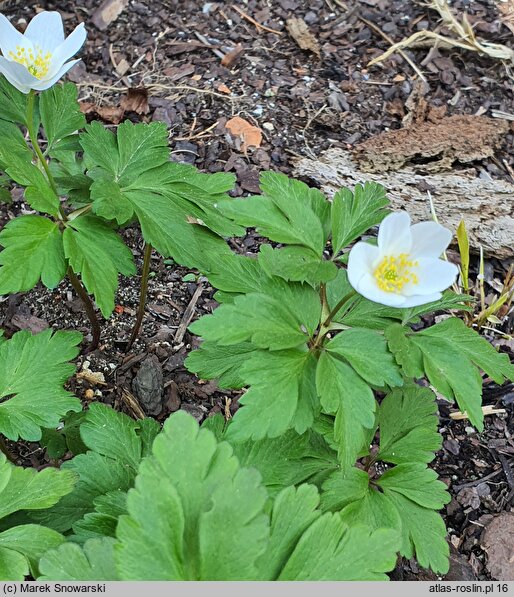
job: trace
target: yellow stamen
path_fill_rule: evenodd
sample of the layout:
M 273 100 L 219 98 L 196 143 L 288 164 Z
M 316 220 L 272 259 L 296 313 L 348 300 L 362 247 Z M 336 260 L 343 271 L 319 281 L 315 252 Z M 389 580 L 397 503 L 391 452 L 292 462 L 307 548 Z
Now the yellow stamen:
M 18 45 L 16 48 L 16 52 L 12 51 L 9 52 L 9 58 L 13 61 L 25 66 L 32 75 L 39 79 L 44 78 L 48 73 L 50 69 L 52 55 L 49 51 L 43 54 L 43 50 L 38 46 L 36 46 L 34 55 L 33 50 Z
M 410 260 L 408 254 L 403 253 L 396 256 L 385 256 L 376 268 L 374 272 L 374 276 L 380 289 L 386 292 L 391 292 L 399 294 L 405 285 L 409 283 L 418 284 L 419 280 L 417 275 L 411 270 L 419 266 L 419 262 Z

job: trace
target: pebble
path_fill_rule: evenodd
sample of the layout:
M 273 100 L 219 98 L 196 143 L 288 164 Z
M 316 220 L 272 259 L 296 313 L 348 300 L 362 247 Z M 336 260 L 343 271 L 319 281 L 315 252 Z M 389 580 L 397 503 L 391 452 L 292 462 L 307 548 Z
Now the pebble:
M 270 122 L 264 122 L 262 126 L 265 130 L 269 131 L 273 131 L 274 129 L 274 125 Z

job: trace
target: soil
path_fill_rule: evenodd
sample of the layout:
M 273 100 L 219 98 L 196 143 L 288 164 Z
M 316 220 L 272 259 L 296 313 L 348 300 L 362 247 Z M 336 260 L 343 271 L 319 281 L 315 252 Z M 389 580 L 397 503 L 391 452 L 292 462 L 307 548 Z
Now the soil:
M 62 11 L 68 32 L 79 22 L 85 21 L 89 32 L 82 63 L 69 74 L 77 84 L 87 118 L 100 118 L 113 126 L 125 118 L 138 121 L 162 120 L 168 124 L 173 159 L 193 164 L 205 172 L 229 171 L 238 175 L 234 197 L 258 191 L 258 171 L 269 168 L 291 174 L 293 156 L 315 156 L 331 146 L 349 149 L 377 134 L 400 128 L 417 75 L 398 53 L 369 70 L 365 65 L 390 45 L 377 30 L 397 41 L 421 29 L 436 29 L 439 15 L 421 3 L 404 0 L 252 0 L 242 3 L 166 0 L 116 2 L 122 9 L 117 18 L 105 26 L 98 14 L 98 0 L 39 2 L 29 7 L 16 1 L 3 0 L 1 9 L 22 29 L 37 9 Z M 83 401 L 99 400 L 135 416 L 147 407 L 161 421 L 180 407 L 201 421 L 211 413 L 236 411 L 238 393 L 222 391 L 186 372 L 182 362 L 199 341 L 183 329 L 190 314 L 195 319 L 214 310 L 213 290 L 193 273 L 154 254 L 145 317 L 140 335 L 129 353 L 124 352 L 139 298 L 139 277 L 121 279 L 115 314 L 103 326 L 100 349 L 77 360 L 77 367 L 105 374 L 105 386 L 73 378 L 69 385 Z M 479 435 L 464 421 L 451 420 L 449 404 L 440 400 L 441 427 L 444 443 L 433 465 L 451 492 L 452 500 L 443 512 L 453 552 L 449 580 L 491 579 L 481 537 L 485 526 L 495 515 L 511 511 L 514 498 L 513 466 L 514 462 L 514 384 L 500 388 L 485 379 L 484 404 L 504 409 L 504 413 L 487 416 L 485 431 Z M 513 84 L 510 67 L 498 60 L 463 50 L 424 47 L 406 53 L 425 74 L 429 88 L 423 98 L 442 116 L 505 113 L 507 121 L 497 121 L 504 132 L 499 149 L 473 164 L 482 177 L 514 181 Z M 53 293 L 39 287 L 31 292 L 1 299 L 0 324 L 10 335 L 23 327 L 36 331 L 48 326 L 82 331 L 87 341 L 90 326 L 72 288 L 63 282 Z M 514 47 L 513 32 L 502 23 L 492 1 L 454 0 L 451 7 L 457 14 L 465 10 L 478 36 Z M 247 148 L 243 139 L 230 134 L 224 124 L 237 115 L 262 131 L 261 147 Z M 21 465 L 41 467 L 49 460 L 43 449 L 22 443 L 12 446 Z M 415 562 L 400 561 L 391 578 L 402 580 L 437 578 L 418 568 Z M 128 228 L 124 235 L 141 268 L 143 241 L 136 229 Z M 11 206 L 0 206 L 0 226 L 25 208 L 19 193 Z M 251 253 L 257 250 L 259 239 L 251 235 L 233 242 L 234 250 Z M 290 17 L 302 17 L 311 35 L 301 45 L 293 38 L 306 28 L 285 24 Z M 510 263 L 486 261 L 486 272 L 493 288 L 496 272 L 506 270 Z M 159 385 L 151 405 L 143 403 L 139 389 L 147 383 Z M 513 317 L 505 314 L 502 332 L 513 333 Z M 504 339 L 502 349 L 513 356 L 513 342 Z M 144 365 L 146 372 L 134 383 Z M 242 12 L 261 25 L 256 27 Z

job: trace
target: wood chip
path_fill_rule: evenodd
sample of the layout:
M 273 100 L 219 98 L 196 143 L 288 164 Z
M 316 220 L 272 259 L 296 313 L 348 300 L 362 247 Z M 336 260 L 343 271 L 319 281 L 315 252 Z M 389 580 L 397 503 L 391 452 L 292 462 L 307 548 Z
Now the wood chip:
M 230 68 L 237 62 L 244 52 L 244 48 L 242 44 L 238 43 L 235 48 L 226 54 L 221 61 L 221 65 L 225 67 Z
M 253 125 L 239 116 L 236 116 L 225 123 L 225 128 L 235 137 L 239 137 L 241 140 L 241 147 L 242 151 L 246 151 L 251 146 L 258 148 L 261 144 L 262 140 L 262 133 L 261 129 Z
M 102 31 L 106 29 L 109 25 L 117 19 L 121 13 L 128 5 L 128 0 L 105 0 L 93 13 L 91 20 L 96 27 Z
M 320 57 L 321 53 L 319 44 L 315 37 L 311 34 L 307 25 L 303 19 L 294 17 L 286 20 L 286 25 L 288 32 L 301 49 L 310 51 Z

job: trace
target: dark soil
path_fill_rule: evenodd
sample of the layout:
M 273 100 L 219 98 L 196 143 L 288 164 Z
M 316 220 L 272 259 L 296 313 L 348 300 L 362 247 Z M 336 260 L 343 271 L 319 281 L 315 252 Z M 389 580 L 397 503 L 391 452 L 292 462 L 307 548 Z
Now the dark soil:
M 404 0 L 297 0 L 255 1 L 236 4 L 257 22 L 282 34 L 261 30 L 242 16 L 230 3 L 171 0 L 134 1 L 102 32 L 90 22 L 100 1 L 87 0 L 77 3 L 65 0 L 59 3 L 40 1 L 29 8 L 17 2 L 0 2 L 5 13 L 22 29 L 37 9 L 58 9 L 65 15 L 67 29 L 84 20 L 90 32 L 81 63 L 69 76 L 80 86 L 80 97 L 89 118 L 102 118 L 113 126 L 125 117 L 137 121 L 163 120 L 170 127 L 170 143 L 174 159 L 191 163 L 206 172 L 227 171 L 237 174 L 236 196 L 258 191 L 258 172 L 266 168 L 292 173 L 291 157 L 302 155 L 314 156 L 330 146 L 347 148 L 378 133 L 400 127 L 415 76 L 410 66 L 396 53 L 383 64 L 366 69 L 367 62 L 390 45 L 361 19 L 368 20 L 396 42 L 423 28 L 435 29 L 438 15 L 421 3 Z M 235 412 L 238 394 L 218 390 L 213 382 L 205 383 L 187 372 L 182 364 L 186 355 L 199 341 L 183 330 L 184 315 L 194 296 L 194 319 L 214 310 L 213 291 L 204 280 L 183 281 L 189 272 L 154 254 L 146 313 L 140 336 L 128 354 L 125 349 L 139 299 L 139 277 L 121 279 L 115 314 L 103 324 L 101 348 L 77 361 L 77 365 L 104 374 L 106 385 L 92 385 L 72 378 L 71 387 L 83 401 L 98 400 L 137 417 L 138 409 L 158 411 L 158 421 L 181 407 L 201 421 L 212 412 Z M 480 546 L 482 530 L 494 514 L 512 510 L 514 495 L 513 468 L 514 462 L 514 386 L 497 387 L 485 379 L 484 404 L 503 408 L 505 413 L 486 417 L 486 428 L 480 435 L 465 421 L 451 420 L 448 402 L 440 401 L 441 430 L 445 442 L 433 465 L 451 492 L 452 498 L 444 513 L 453 553 L 449 580 L 489 579 L 486 554 Z M 441 50 L 422 48 L 407 53 L 424 72 L 430 86 L 426 101 L 448 114 L 491 114 L 491 109 L 514 114 L 513 80 L 503 62 L 459 49 Z M 90 333 L 85 313 L 70 286 L 64 283 L 51 293 L 40 286 L 31 292 L 6 298 L 0 303 L 0 324 L 10 335 L 22 327 L 37 331 L 48 326 Z M 514 46 L 513 33 L 501 22 L 492 1 L 457 0 L 451 4 L 456 13 L 466 10 L 477 34 L 488 40 Z M 473 164 L 482 175 L 511 180 L 514 163 L 514 136 L 511 128 L 495 157 Z M 263 130 L 261 148 L 245 150 L 223 125 L 236 114 Z M 321 54 L 301 50 L 288 33 L 284 21 L 293 16 L 303 18 L 319 44 Z M 158 406 L 145 404 L 133 382 L 143 363 L 157 381 Z M 43 448 L 20 444 L 13 447 L 23 465 L 41 467 L 48 460 Z M 392 575 L 396 579 L 435 579 L 413 563 L 403 561 Z M 126 229 L 125 237 L 141 266 L 142 240 L 137 229 Z M 25 208 L 19 195 L 11 207 L 0 207 L 0 225 Z M 237 251 L 255 252 L 259 240 L 252 236 L 233 242 Z M 490 280 L 510 264 L 489 262 Z M 222 66 L 219 53 L 231 55 L 240 53 L 229 66 Z M 145 88 L 127 97 L 127 87 Z M 513 343 L 506 340 L 503 349 L 512 353 Z

